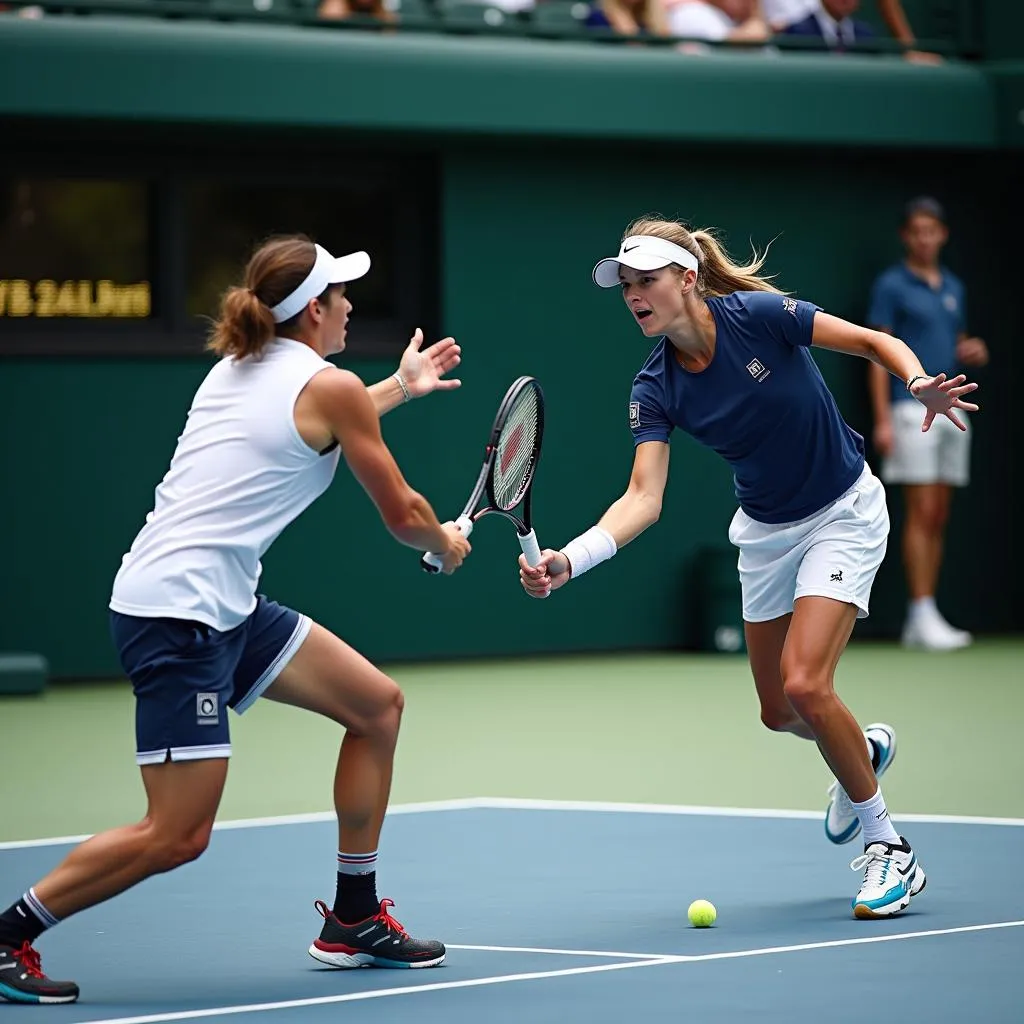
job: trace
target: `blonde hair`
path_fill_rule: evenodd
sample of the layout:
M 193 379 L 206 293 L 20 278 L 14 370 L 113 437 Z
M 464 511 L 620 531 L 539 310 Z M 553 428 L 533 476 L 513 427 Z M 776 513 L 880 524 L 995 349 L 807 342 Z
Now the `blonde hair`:
M 772 284 L 773 275 L 763 275 L 759 273 L 766 260 L 767 248 L 761 254 L 754 248 L 752 260 L 746 264 L 735 263 L 718 239 L 714 229 L 708 228 L 691 231 L 680 222 L 661 219 L 655 216 L 648 216 L 636 220 L 626 228 L 622 239 L 637 235 L 649 235 L 668 240 L 684 248 L 698 259 L 696 293 L 702 297 L 722 297 L 738 291 L 762 291 L 786 294 Z
M 287 335 L 296 325 L 301 313 L 282 323 L 275 323 L 270 310 L 294 291 L 310 273 L 316 258 L 315 244 L 304 235 L 274 237 L 262 244 L 249 260 L 244 273 L 244 285 L 229 288 L 222 296 L 219 318 L 214 322 L 206 348 L 219 355 L 237 357 L 258 356 L 277 334 Z

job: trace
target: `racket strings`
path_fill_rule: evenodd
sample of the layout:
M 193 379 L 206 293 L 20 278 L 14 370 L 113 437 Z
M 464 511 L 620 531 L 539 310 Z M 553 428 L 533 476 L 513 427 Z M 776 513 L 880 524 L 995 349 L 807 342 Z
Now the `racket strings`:
M 493 489 L 496 506 L 504 510 L 510 510 L 519 502 L 531 478 L 534 461 L 539 419 L 538 399 L 535 388 L 527 388 L 520 396 L 508 416 L 499 437 L 494 465 Z

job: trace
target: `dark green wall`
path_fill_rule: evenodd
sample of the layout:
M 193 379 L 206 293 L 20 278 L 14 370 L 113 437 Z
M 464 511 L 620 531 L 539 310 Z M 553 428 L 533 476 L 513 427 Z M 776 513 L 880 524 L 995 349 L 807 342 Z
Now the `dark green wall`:
M 1005 229 L 1020 212 L 1012 162 L 994 155 L 741 148 L 486 145 L 482 142 L 445 150 L 442 163 L 442 248 L 444 327 L 464 345 L 463 389 L 399 410 L 385 420 L 385 433 L 412 483 L 426 493 L 442 514 L 454 515 L 470 486 L 496 401 L 514 376 L 528 372 L 541 379 L 550 403 L 546 447 L 537 482 L 536 517 L 542 543 L 558 545 L 594 521 L 625 485 L 633 452 L 625 417 L 629 384 L 646 351 L 615 296 L 590 285 L 591 264 L 614 248 L 621 228 L 635 214 L 654 209 L 722 227 L 733 250 L 776 238 L 769 263 L 782 286 L 843 316 L 860 318 L 873 274 L 898 254 L 893 227 L 907 195 L 932 190 L 950 206 L 954 237 L 948 261 L 968 282 L 973 327 L 991 341 L 995 365 L 980 374 L 986 411 L 976 419 L 977 484 L 959 499 L 942 595 L 951 615 L 968 628 L 1002 631 L 1021 626 L 1023 561 L 1011 502 L 1022 439 L 1012 381 L 1023 369 L 1016 345 L 1022 328 L 1014 294 L 1017 236 Z M 265 590 L 307 611 L 375 658 L 670 646 L 690 642 L 697 608 L 691 569 L 700 545 L 724 543 L 733 503 L 728 469 L 681 435 L 673 444 L 673 464 L 663 521 L 619 557 L 546 603 L 527 601 L 516 584 L 515 543 L 505 523 L 484 521 L 474 538 L 474 557 L 455 578 L 430 578 L 418 571 L 416 553 L 392 543 L 370 504 L 343 468 L 333 489 L 282 536 L 265 561 Z M 0 599 L 0 649 L 42 650 L 59 676 L 106 675 L 118 670 L 106 632 L 105 605 L 117 563 L 142 521 L 206 364 L 198 361 L 54 360 L 0 361 L 0 429 L 4 466 L 0 530 L 6 549 Z M 852 424 L 867 430 L 863 364 L 827 354 L 820 361 Z M 903 597 L 895 542 L 876 593 L 875 615 L 858 628 L 862 635 L 892 635 Z M 371 382 L 391 367 L 357 362 L 353 368 Z
M 725 53 L 694 60 L 667 49 L 492 37 L 402 33 L 384 36 L 319 28 L 92 17 L 0 20 L 0 116 L 125 119 L 143 124 L 175 122 L 264 126 L 280 129 L 332 128 L 377 133 L 447 133 L 474 137 L 519 135 L 548 138 L 659 139 L 992 147 L 996 138 L 991 84 L 981 69 L 957 61 L 933 68 L 915 67 L 898 58 L 789 54 L 785 59 Z

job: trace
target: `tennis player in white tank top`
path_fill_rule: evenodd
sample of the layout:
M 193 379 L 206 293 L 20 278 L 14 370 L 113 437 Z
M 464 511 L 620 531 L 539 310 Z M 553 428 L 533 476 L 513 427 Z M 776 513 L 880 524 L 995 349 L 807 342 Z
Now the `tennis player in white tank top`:
M 450 337 L 420 352 L 423 336 L 417 329 L 395 375 L 371 387 L 325 359 L 343 349 L 350 306 L 344 284 L 369 272 L 370 258 L 360 251 L 337 259 L 302 235 L 271 240 L 253 254 L 242 285 L 226 292 L 209 347 L 220 357 L 196 393 L 169 469 L 156 490 L 154 507 L 121 564 L 110 601 L 112 634 L 136 695 L 137 758 L 149 802 L 143 821 L 98 835 L 75 848 L 61 864 L 0 915 L 0 961 L 27 969 L 3 972 L 0 994 L 24 1002 L 73 1002 L 79 986 L 45 977 L 32 944 L 45 929 L 142 881 L 199 857 L 209 841 L 231 754 L 227 709 L 242 713 L 260 696 L 320 713 L 345 727 L 334 788 L 339 827 L 337 890 L 333 906 L 316 901 L 324 926 L 308 952 L 331 966 L 427 967 L 443 963 L 446 948 L 438 941 L 411 938 L 376 894 L 377 843 L 388 799 L 403 698 L 400 688 L 346 643 L 308 618 L 257 594 L 261 558 L 283 529 L 328 488 L 342 454 L 398 541 L 416 550 L 444 552 L 444 572 L 455 572 L 471 548 L 453 524 L 440 524 L 428 502 L 408 485 L 380 435 L 379 416 L 412 398 L 460 385 L 445 375 L 460 362 L 460 349 Z

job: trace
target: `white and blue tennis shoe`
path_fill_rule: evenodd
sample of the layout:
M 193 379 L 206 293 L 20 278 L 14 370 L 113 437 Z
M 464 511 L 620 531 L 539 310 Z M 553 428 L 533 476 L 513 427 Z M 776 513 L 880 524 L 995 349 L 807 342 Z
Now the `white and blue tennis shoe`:
M 895 915 L 907 907 L 912 899 L 926 887 L 926 877 L 914 852 L 904 838 L 900 836 L 900 845 L 877 841 L 867 845 L 863 854 L 852 861 L 850 867 L 855 870 L 865 870 L 864 878 L 858 894 L 852 901 L 853 915 L 859 919 L 870 919 Z

